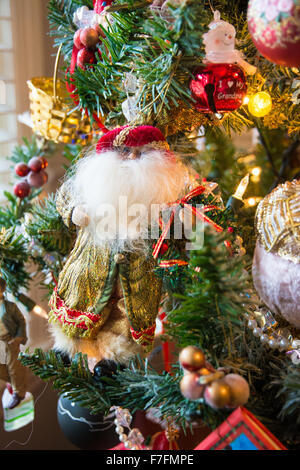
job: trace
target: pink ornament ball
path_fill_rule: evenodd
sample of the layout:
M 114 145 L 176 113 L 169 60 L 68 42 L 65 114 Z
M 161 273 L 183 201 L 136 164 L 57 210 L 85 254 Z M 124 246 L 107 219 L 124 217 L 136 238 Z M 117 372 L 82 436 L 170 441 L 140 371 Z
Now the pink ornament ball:
M 31 158 L 28 164 L 29 167 L 32 172 L 34 172 L 39 173 L 42 169 L 42 162 L 40 158 L 38 157 L 34 157 L 32 158 Z
M 252 269 L 253 280 L 255 288 L 260 298 L 268 307 L 272 312 L 282 315 L 286 320 L 297 328 L 300 328 L 300 263 L 294 263 L 275 254 L 266 251 L 257 240 L 254 255 Z
M 247 15 L 248 21 L 248 28 L 257 49 L 266 59 L 279 65 L 289 67 L 300 67 L 300 4 L 299 0 L 250 0 L 248 4 L 248 11 Z
M 230 403 L 226 406 L 229 408 L 234 408 L 245 405 L 249 399 L 250 391 L 249 386 L 247 381 L 241 376 L 237 374 L 229 374 L 224 377 L 225 382 L 230 388 Z
M 48 177 L 47 173 L 43 170 L 38 173 L 32 172 L 30 172 L 27 178 L 28 182 L 28 184 L 32 187 L 36 188 L 40 188 L 42 186 L 47 182 L 48 178 Z
M 181 380 L 180 384 L 180 388 L 182 395 L 186 398 L 190 400 L 196 400 L 202 397 L 203 395 L 204 390 L 204 386 L 199 384 L 198 382 L 199 378 L 199 375 L 195 373 L 187 373 Z

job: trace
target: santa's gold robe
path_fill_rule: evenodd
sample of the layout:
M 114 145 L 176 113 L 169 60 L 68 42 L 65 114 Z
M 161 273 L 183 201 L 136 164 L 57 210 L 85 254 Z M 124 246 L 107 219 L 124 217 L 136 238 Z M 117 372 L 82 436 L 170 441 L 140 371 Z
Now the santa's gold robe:
M 147 257 L 139 252 L 112 253 L 110 249 L 101 247 L 95 244 L 92 237 L 87 230 L 79 228 L 75 244 L 59 276 L 57 289 L 54 293 L 50 301 L 51 310 L 49 314 L 50 322 L 60 325 L 64 333 L 71 338 L 94 339 L 109 318 L 114 304 L 116 290 L 121 292 L 127 317 L 133 339 L 139 344 L 143 345 L 145 349 L 150 349 L 152 344 L 156 317 L 158 312 L 161 296 L 161 282 L 154 272 L 156 263 L 151 254 Z M 71 228 L 73 205 L 65 185 L 62 185 L 57 195 L 57 209 L 67 226 Z

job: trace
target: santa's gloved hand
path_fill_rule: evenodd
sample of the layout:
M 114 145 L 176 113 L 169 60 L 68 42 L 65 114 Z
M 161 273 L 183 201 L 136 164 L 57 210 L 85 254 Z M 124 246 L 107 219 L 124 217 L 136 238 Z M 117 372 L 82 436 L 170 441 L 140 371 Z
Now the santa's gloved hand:
M 85 206 L 83 205 L 79 205 L 75 207 L 72 214 L 72 222 L 76 225 L 80 227 L 84 227 L 88 226 L 90 222 L 90 218 L 86 212 Z

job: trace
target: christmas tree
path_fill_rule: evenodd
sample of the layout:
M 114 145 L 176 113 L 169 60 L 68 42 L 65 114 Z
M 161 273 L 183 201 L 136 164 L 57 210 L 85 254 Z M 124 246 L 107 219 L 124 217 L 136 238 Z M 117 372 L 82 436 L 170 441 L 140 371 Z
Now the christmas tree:
M 10 159 L 19 178 L 12 193 L 6 193 L 7 203 L 0 208 L 1 232 L 1 271 L 10 292 L 31 310 L 32 302 L 24 293 L 31 281 L 25 265 L 30 260 L 44 276 L 44 285 L 50 301 L 49 318 L 57 335 L 55 349 L 45 352 L 40 349 L 21 354 L 21 362 L 44 380 L 50 380 L 58 391 L 95 413 L 108 414 L 112 406 L 126 408 L 131 411 L 157 409 L 161 418 L 185 429 L 197 420 L 215 430 L 238 406 L 244 405 L 289 449 L 298 448 L 300 423 L 299 314 L 297 287 L 299 283 L 299 129 L 299 31 L 300 6 L 298 0 L 273 3 L 273 10 L 251 1 L 146 0 L 49 0 L 49 20 L 55 46 L 64 60 L 48 92 L 52 105 L 45 121 L 44 109 L 35 98 L 47 83 L 31 81 L 31 111 L 35 133 L 32 139 L 17 147 Z M 89 200 L 101 192 L 106 202 L 105 189 L 90 190 L 100 176 L 88 169 L 87 161 L 94 165 L 110 151 L 118 151 L 125 162 L 135 161 L 155 151 L 157 162 L 160 155 L 176 155 L 177 171 L 172 157 L 159 172 L 152 166 L 143 171 L 153 172 L 153 188 L 128 175 L 128 186 L 134 182 L 142 189 L 133 202 L 144 202 L 149 191 L 161 194 L 153 202 L 169 204 L 147 248 L 146 261 L 141 261 L 137 244 L 112 244 L 107 255 L 99 254 L 86 238 L 87 217 L 76 198 L 76 188 L 81 188 Z M 118 330 L 108 326 L 115 308 L 109 303 L 113 298 L 118 306 L 123 297 L 134 344 L 126 343 L 116 362 L 117 353 L 107 346 L 107 337 L 93 336 L 94 322 L 100 333 L 119 336 Z M 66 180 L 57 194 L 41 199 L 39 189 L 44 183 L 48 158 L 58 142 L 65 143 Z M 166 350 L 173 344 L 176 352 L 163 373 L 152 367 L 145 353 L 153 347 L 155 319 L 159 309 L 164 331 L 158 340 Z M 249 152 L 242 151 L 233 144 L 233 136 L 250 130 L 257 137 Z M 192 249 L 186 249 L 189 236 L 176 237 L 176 227 L 189 226 L 196 239 Z M 188 168 L 190 187 L 179 197 L 181 167 Z M 109 169 L 112 182 L 107 192 L 118 193 L 118 174 Z M 123 296 L 118 295 L 118 287 L 111 285 L 116 276 L 120 277 Z M 281 35 L 289 53 L 272 38 Z M 96 146 L 97 154 L 85 156 L 85 149 Z M 93 353 L 96 344 L 103 356 Z M 97 357 L 94 369 L 88 360 Z

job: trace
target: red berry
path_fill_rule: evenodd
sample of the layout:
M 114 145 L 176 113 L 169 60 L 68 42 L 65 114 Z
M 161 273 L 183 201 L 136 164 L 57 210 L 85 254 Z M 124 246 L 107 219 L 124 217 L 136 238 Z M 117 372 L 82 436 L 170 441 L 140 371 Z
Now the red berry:
M 81 41 L 80 39 L 80 35 L 83 30 L 81 29 L 80 29 L 75 32 L 73 41 L 76 48 L 80 50 L 80 48 L 81 50 L 84 46 Z
M 27 176 L 28 172 L 29 174 L 30 169 L 26 163 L 22 162 L 20 163 L 18 163 L 15 167 L 15 172 L 18 176 L 23 177 Z
M 94 53 L 86 48 L 84 48 L 80 50 L 77 56 L 77 66 L 78 66 L 83 69 L 85 69 L 85 65 L 89 64 L 93 64 L 96 63 L 96 58 Z
M 28 165 L 31 171 L 38 173 L 39 172 L 42 170 L 42 162 L 40 158 L 41 157 L 34 157 L 29 161 Z
M 48 167 L 48 162 L 46 158 L 44 157 L 39 157 L 42 163 L 42 169 L 44 169 Z
M 228 231 L 227 229 L 228 233 L 233 233 L 234 232 L 234 228 L 232 227 L 228 227 Z
M 30 187 L 27 181 L 21 181 L 14 186 L 14 194 L 21 199 L 25 198 L 26 197 L 30 194 Z
M 46 172 L 42 170 L 38 173 L 31 171 L 28 176 L 28 182 L 31 187 L 39 188 L 44 185 L 47 181 L 48 180 L 48 176 Z
M 96 46 L 99 42 L 99 36 L 97 32 L 94 28 L 86 28 L 81 31 L 80 38 L 81 43 L 86 47 L 91 48 Z

